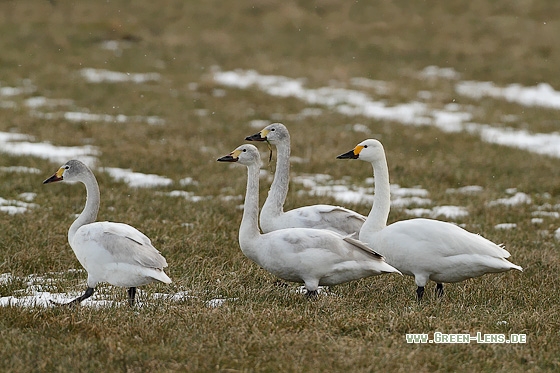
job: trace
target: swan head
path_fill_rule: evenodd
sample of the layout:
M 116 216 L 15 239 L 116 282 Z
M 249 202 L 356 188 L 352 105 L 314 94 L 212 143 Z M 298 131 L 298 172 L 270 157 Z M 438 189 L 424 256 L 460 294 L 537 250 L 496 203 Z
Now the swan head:
M 369 162 L 375 162 L 385 158 L 385 154 L 384 149 L 382 145 L 378 140 L 372 139 L 367 139 L 358 144 L 355 148 L 347 152 L 337 156 L 337 159 L 358 159 Z
M 84 178 L 82 175 L 86 174 L 91 173 L 90 169 L 83 163 L 78 160 L 70 160 L 60 167 L 57 172 L 47 179 L 43 181 L 43 185 L 44 184 L 61 181 L 80 181 Z
M 216 160 L 222 162 L 236 162 L 248 166 L 256 164 L 260 166 L 260 162 L 261 158 L 258 149 L 253 145 L 249 144 L 245 144 L 238 147 L 233 151 L 227 155 Z
M 245 140 L 250 141 L 266 141 L 272 144 L 276 145 L 280 143 L 289 142 L 290 138 L 288 129 L 281 123 L 272 123 L 264 128 L 259 132 L 251 136 L 246 137 Z

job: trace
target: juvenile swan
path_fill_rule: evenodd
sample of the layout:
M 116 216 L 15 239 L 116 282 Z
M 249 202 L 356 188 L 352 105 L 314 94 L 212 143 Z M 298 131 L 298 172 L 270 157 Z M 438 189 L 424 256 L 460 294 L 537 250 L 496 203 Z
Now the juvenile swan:
M 337 157 L 339 159 L 359 159 L 371 163 L 374 171 L 375 183 L 373 206 L 358 238 L 386 257 L 387 262 L 399 269 L 403 274 L 414 276 L 417 287 L 417 299 L 421 301 L 424 291 L 424 287 L 429 280 L 437 282 L 436 291 L 439 296 L 443 296 L 443 283 L 458 282 L 488 273 L 504 272 L 513 269 L 522 271 L 521 267 L 510 262 L 506 258 L 510 257 L 510 253 L 498 245 L 479 235 L 471 233 L 453 224 L 436 220 L 418 218 L 396 222 L 388 226 L 386 225 L 390 209 L 390 189 L 388 169 L 384 149 L 381 143 L 373 138 L 360 143 L 352 150 Z
M 266 200 L 262 208 L 260 218 L 260 226 L 264 233 L 280 229 L 300 227 L 305 228 L 328 229 L 343 235 L 350 235 L 358 232 L 365 221 L 366 217 L 351 210 L 341 207 L 321 204 L 301 207 L 286 212 L 282 210 L 287 196 L 289 184 L 290 156 L 290 136 L 286 127 L 280 123 L 272 123 L 256 134 L 245 138 L 249 141 L 265 141 L 276 146 L 277 150 L 277 164 L 273 182 Z
M 293 282 L 304 283 L 308 296 L 316 296 L 319 285 L 334 285 L 374 275 L 399 271 L 386 263 L 383 257 L 359 241 L 327 230 L 304 228 L 290 228 L 277 230 L 264 234 L 260 233 L 258 225 L 259 173 L 261 162 L 260 155 L 256 147 L 249 144 L 241 145 L 231 153 L 217 160 L 221 162 L 237 162 L 247 167 L 248 171 L 247 185 L 243 215 L 239 231 L 239 242 L 242 253 L 269 272 L 282 279 Z
M 134 306 L 136 287 L 158 281 L 165 283 L 171 283 L 171 279 L 162 271 L 167 265 L 166 259 L 153 247 L 149 238 L 133 227 L 122 223 L 106 222 L 95 222 L 98 213 L 100 202 L 100 194 L 98 184 L 92 171 L 84 164 L 77 160 L 70 160 L 65 164 L 53 175 L 44 181 L 43 184 L 60 181 L 78 181 L 86 185 L 86 205 L 82 212 L 69 228 L 68 235 L 68 241 L 77 258 L 88 274 L 87 283 L 88 287 L 84 294 L 68 303 L 70 305 L 76 304 L 90 297 L 99 282 L 107 282 L 115 286 L 128 287 L 129 306 Z

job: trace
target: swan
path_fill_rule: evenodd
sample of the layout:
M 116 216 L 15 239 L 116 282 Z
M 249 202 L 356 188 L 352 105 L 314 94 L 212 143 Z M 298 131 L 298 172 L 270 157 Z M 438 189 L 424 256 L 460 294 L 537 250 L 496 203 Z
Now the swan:
M 134 306 L 136 287 L 158 281 L 169 284 L 173 281 L 162 271 L 167 265 L 166 259 L 153 247 L 149 238 L 135 228 L 127 224 L 111 222 L 95 222 L 99 210 L 100 202 L 99 186 L 93 173 L 85 164 L 78 160 L 70 160 L 59 168 L 57 172 L 43 182 L 43 184 L 61 181 L 77 181 L 83 183 L 86 188 L 86 201 L 85 208 L 71 226 L 68 232 L 68 241 L 77 258 L 88 274 L 87 283 L 87 289 L 83 295 L 71 301 L 66 305 L 73 305 L 82 301 L 93 295 L 95 288 L 99 282 L 107 282 L 115 286 L 127 287 L 129 305 Z
M 285 212 L 283 208 L 288 191 L 289 179 L 290 136 L 287 128 L 282 123 L 273 123 L 254 135 L 246 137 L 246 141 L 265 141 L 276 146 L 277 150 L 277 164 L 273 182 L 270 188 L 268 196 L 262 208 L 260 218 L 260 226 L 265 233 L 280 229 L 297 227 L 323 229 L 331 230 L 343 235 L 358 233 L 366 217 L 356 212 L 342 207 L 322 204 L 301 207 Z
M 259 174 L 261 163 L 260 155 L 256 147 L 250 144 L 240 146 L 229 154 L 218 159 L 219 162 L 237 162 L 247 167 L 248 172 L 246 193 L 243 214 L 239 231 L 239 244 L 244 255 L 272 274 L 284 280 L 304 284 L 308 297 L 316 297 L 319 284 L 329 286 L 384 273 L 400 272 L 386 263 L 383 257 L 358 240 L 328 230 L 305 228 L 287 228 L 261 234 L 258 227 L 259 191 Z
M 417 218 L 396 222 L 388 226 L 386 224 L 390 209 L 390 187 L 388 169 L 384 149 L 381 143 L 373 138 L 360 143 L 352 150 L 337 157 L 339 159 L 357 159 L 372 163 L 375 181 L 373 206 L 366 221 L 360 230 L 359 239 L 368 244 L 378 252 L 385 256 L 386 260 L 404 274 L 414 276 L 417 287 L 417 301 L 421 301 L 426 283 L 430 280 L 437 282 L 436 291 L 438 296 L 443 296 L 443 283 L 453 283 L 480 276 L 487 273 L 497 273 L 514 269 L 522 271 L 522 267 L 505 260 L 511 255 L 504 248 L 479 235 L 471 233 L 451 223 L 431 219 Z

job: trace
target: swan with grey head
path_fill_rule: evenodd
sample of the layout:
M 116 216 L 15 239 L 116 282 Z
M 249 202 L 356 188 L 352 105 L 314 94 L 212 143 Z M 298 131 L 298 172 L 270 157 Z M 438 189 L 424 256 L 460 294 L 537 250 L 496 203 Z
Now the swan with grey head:
M 65 164 L 53 175 L 44 181 L 44 184 L 61 181 L 75 181 L 83 183 L 86 188 L 86 205 L 82 212 L 69 228 L 68 235 L 68 241 L 77 258 L 88 274 L 87 283 L 87 289 L 83 295 L 66 304 L 70 305 L 77 304 L 93 295 L 95 288 L 99 282 L 107 282 L 113 285 L 128 288 L 128 299 L 130 307 L 134 305 L 137 287 L 157 281 L 165 283 L 171 283 L 171 279 L 164 273 L 164 269 L 167 265 L 166 259 L 153 247 L 149 238 L 135 228 L 127 224 L 111 222 L 96 222 L 100 204 L 100 197 L 99 186 L 93 173 L 83 162 L 76 160 L 70 160 Z
M 258 224 L 259 174 L 261 163 L 261 157 L 256 147 L 250 144 L 244 144 L 229 154 L 217 160 L 221 162 L 236 162 L 247 167 L 248 173 L 243 215 L 239 231 L 239 244 L 244 255 L 272 274 L 284 280 L 305 284 L 308 296 L 316 296 L 319 285 L 334 285 L 370 276 L 386 273 L 399 273 L 396 269 L 386 263 L 383 257 L 361 242 L 328 230 L 304 228 L 287 228 L 261 234 Z
M 275 145 L 277 149 L 277 160 L 275 174 L 266 200 L 262 208 L 260 218 L 260 226 L 265 233 L 280 229 L 300 227 L 332 230 L 343 235 L 353 234 L 358 232 L 365 221 L 366 217 L 356 212 L 342 207 L 322 204 L 299 207 L 288 211 L 284 211 L 284 204 L 287 196 L 289 185 L 290 159 L 290 135 L 288 130 L 282 123 L 274 123 L 267 126 L 259 132 L 245 139 L 249 141 L 266 141 L 270 144 Z

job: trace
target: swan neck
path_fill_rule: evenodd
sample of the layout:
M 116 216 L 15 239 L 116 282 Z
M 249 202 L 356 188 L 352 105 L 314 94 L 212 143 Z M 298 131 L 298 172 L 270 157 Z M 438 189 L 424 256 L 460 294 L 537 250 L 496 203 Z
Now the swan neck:
M 279 216 L 284 212 L 283 207 L 288 193 L 289 185 L 289 181 L 290 163 L 289 159 L 290 155 L 290 145 L 289 141 L 280 143 L 277 146 L 277 157 L 276 168 L 273 181 L 270 188 L 267 198 L 262 209 L 262 214 L 269 216 Z
M 95 222 L 98 214 L 100 203 L 100 193 L 98 184 L 93 173 L 89 172 L 81 181 L 86 186 L 86 203 L 84 209 L 75 221 L 74 221 L 69 230 L 68 235 L 69 242 L 71 243 L 76 232 L 81 226 Z
M 248 168 L 248 173 L 246 193 L 245 197 L 244 208 L 239 234 L 240 243 L 248 239 L 251 239 L 259 236 L 260 234 L 258 223 L 259 195 L 259 173 L 260 169 L 258 165 L 250 165 Z M 242 248 L 245 246 L 241 243 Z
M 373 205 L 365 223 L 360 232 L 378 232 L 386 226 L 390 210 L 390 188 L 388 168 L 385 156 L 381 159 L 372 163 L 374 178 L 374 190 Z

